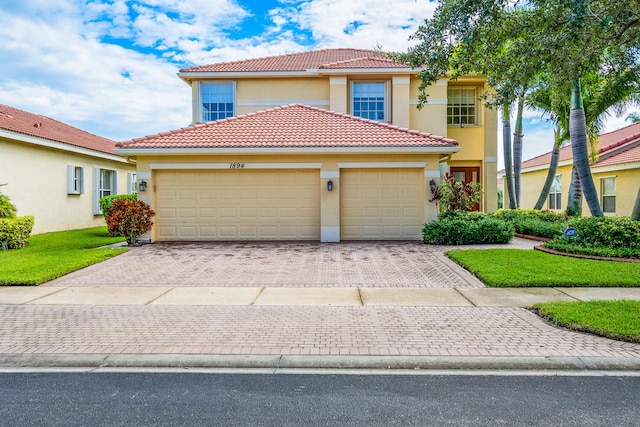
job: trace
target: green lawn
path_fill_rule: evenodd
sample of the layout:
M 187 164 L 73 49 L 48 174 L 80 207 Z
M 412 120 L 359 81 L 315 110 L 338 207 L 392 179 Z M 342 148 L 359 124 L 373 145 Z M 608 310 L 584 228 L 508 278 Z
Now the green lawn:
M 540 251 L 508 249 L 486 249 L 481 250 L 454 250 L 447 252 L 448 256 L 457 263 L 474 274 L 488 286 L 499 287 L 640 287 L 640 263 L 589 260 L 549 254 Z
M 608 301 L 560 302 L 535 304 L 534 310 L 541 316 L 560 326 L 579 331 L 587 332 L 619 340 L 634 342 L 640 342 L 640 301 L 627 300 Z
M 127 251 L 127 248 L 99 248 L 103 246 L 124 241 L 123 237 L 109 237 L 106 226 L 94 228 L 41 234 L 31 236 L 28 240 L 29 246 L 16 250 L 0 251 L 0 285 L 37 285 L 107 259 Z

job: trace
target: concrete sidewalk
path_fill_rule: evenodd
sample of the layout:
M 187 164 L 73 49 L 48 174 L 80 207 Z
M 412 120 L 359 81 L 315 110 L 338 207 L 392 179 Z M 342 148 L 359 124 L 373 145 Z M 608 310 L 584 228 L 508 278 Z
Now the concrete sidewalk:
M 38 287 L 0 287 L 0 368 L 73 367 L 95 369 L 112 367 L 255 368 L 278 370 L 292 368 L 533 370 L 546 369 L 573 371 L 640 371 L 640 344 L 622 342 L 556 328 L 524 308 L 537 302 L 600 299 L 640 299 L 640 289 L 568 288 L 488 289 L 442 254 L 446 248 L 394 243 L 329 245 L 297 244 L 272 247 L 268 244 L 232 245 L 194 245 L 178 248 L 149 245 Z M 520 248 L 531 244 L 521 239 L 513 243 Z M 126 276 L 134 270 L 137 275 L 133 278 Z

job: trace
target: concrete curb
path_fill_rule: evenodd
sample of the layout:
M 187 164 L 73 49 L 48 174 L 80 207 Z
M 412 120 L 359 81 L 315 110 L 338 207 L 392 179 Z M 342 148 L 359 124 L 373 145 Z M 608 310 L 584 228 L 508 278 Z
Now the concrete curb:
M 573 372 L 604 371 L 640 371 L 640 358 L 586 357 L 483 357 L 405 356 L 306 356 L 284 355 L 205 355 L 173 354 L 45 354 L 37 355 L 19 354 L 15 355 L 0 355 L 0 369 L 31 368 L 78 368 L 82 369 L 139 368 L 264 369 L 282 370 L 289 369 L 400 370 L 433 370 L 466 371 L 500 370 L 515 371 L 543 371 L 547 370 Z

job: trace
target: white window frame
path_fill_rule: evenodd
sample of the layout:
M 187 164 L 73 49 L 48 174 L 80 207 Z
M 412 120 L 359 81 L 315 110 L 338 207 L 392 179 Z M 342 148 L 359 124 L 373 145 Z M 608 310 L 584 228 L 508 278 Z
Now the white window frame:
M 118 194 L 117 190 L 118 186 L 118 174 L 117 170 L 105 168 L 95 167 L 93 169 L 94 180 L 93 184 L 94 190 L 94 210 L 93 208 L 94 215 L 100 215 L 102 212 L 99 201 L 103 197 L 107 195 L 114 195 Z M 107 188 L 104 184 L 103 180 L 104 176 L 103 172 L 111 172 L 111 177 L 109 180 L 110 188 Z M 110 194 L 104 194 L 108 189 Z
M 197 111 L 196 110 L 197 118 L 197 123 L 204 123 L 216 120 L 205 120 L 204 115 L 205 113 L 203 105 L 203 99 L 202 92 L 203 86 L 214 85 L 231 85 L 232 87 L 233 98 L 232 103 L 233 103 L 231 116 L 225 116 L 230 117 L 236 116 L 237 101 L 236 96 L 236 88 L 237 84 L 236 81 L 226 80 L 222 81 L 207 81 L 203 82 L 199 81 L 196 82 L 196 93 L 197 101 L 196 99 Z
M 372 119 L 370 120 L 378 121 L 382 123 L 391 123 L 391 85 L 389 80 L 354 80 L 350 82 L 350 107 L 351 115 L 358 117 L 355 113 L 355 101 L 354 97 L 355 93 L 355 86 L 359 84 L 383 84 L 383 97 L 384 95 L 383 104 L 383 114 L 384 116 L 382 120 L 378 120 Z M 368 117 L 364 117 L 362 118 L 368 119 Z
M 604 213 L 616 213 L 616 181 L 615 177 L 604 177 L 600 179 L 601 193 L 601 201 L 602 209 Z M 613 210 L 605 210 L 605 198 L 609 198 L 613 199 Z M 605 181 L 612 181 L 613 193 L 605 193 L 605 187 L 606 189 Z
M 478 86 L 462 85 L 449 85 L 447 88 L 447 126 L 457 126 L 461 127 L 468 126 L 480 126 L 478 91 Z M 470 107 L 472 103 L 464 103 L 462 102 L 454 104 L 452 102 L 453 97 L 449 91 L 458 90 L 462 91 L 469 90 L 474 90 L 473 106 L 474 110 L 474 115 L 466 114 L 462 114 L 461 109 Z M 473 123 L 469 122 L 469 118 L 473 117 Z M 461 94 L 460 99 L 469 99 L 467 98 L 463 98 Z M 453 111 L 457 108 L 457 112 Z
M 551 210 L 562 210 L 561 198 L 562 192 L 561 193 L 562 186 L 561 175 L 555 175 L 552 185 L 549 191 L 548 204 L 548 208 Z M 555 203 L 551 203 L 553 199 Z
M 137 177 L 136 173 L 129 172 L 127 175 L 127 182 L 128 194 L 137 194 Z
M 84 193 L 84 168 L 79 166 L 73 165 L 67 165 L 67 194 L 72 195 L 79 195 Z

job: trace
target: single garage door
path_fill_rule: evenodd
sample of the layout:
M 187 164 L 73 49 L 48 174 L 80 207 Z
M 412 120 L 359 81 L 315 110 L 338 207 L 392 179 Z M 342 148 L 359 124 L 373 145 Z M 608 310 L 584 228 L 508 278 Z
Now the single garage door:
M 319 172 L 315 170 L 207 170 L 203 171 L 158 171 L 155 175 L 155 184 L 157 192 L 156 215 L 157 239 L 166 241 L 217 240 L 319 240 L 320 195 Z
M 415 240 L 420 239 L 424 213 L 424 200 L 423 169 L 344 169 L 340 171 L 341 194 L 341 240 Z

